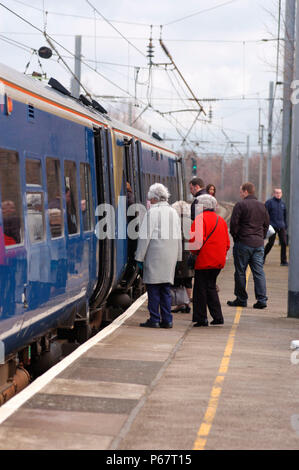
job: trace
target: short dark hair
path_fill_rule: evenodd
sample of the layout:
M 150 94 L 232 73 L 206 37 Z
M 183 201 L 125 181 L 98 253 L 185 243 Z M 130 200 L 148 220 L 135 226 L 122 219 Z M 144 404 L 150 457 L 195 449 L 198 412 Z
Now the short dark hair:
M 242 184 L 242 190 L 243 192 L 247 191 L 249 195 L 254 195 L 255 193 L 255 187 L 253 183 L 249 182 Z
M 193 185 L 191 186 L 197 186 L 197 185 L 202 188 L 206 187 L 205 186 L 205 185 L 202 179 L 200 178 L 194 178 L 188 183 L 191 184 Z

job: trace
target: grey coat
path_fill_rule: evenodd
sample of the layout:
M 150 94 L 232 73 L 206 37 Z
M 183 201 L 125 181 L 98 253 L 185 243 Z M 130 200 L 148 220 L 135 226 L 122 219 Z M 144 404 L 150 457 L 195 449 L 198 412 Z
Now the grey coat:
M 177 261 L 182 261 L 181 223 L 180 218 L 175 210 L 171 208 L 167 202 L 159 202 L 151 207 L 144 218 L 140 228 L 138 244 L 135 259 L 140 262 L 144 262 L 143 269 L 143 280 L 145 284 L 156 284 L 169 283 L 173 284 L 174 280 L 175 270 Z

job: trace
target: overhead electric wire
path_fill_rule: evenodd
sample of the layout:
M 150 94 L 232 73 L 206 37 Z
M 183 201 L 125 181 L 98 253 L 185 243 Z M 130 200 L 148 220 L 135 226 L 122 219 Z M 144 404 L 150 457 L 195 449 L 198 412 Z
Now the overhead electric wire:
M 28 20 L 9 8 L 4 4 L 0 1 L 0 5 L 4 8 L 24 22 L 39 32 L 66 51 L 69 54 L 73 57 L 76 56 L 56 40 L 43 31 Z M 127 91 L 109 79 L 99 72 L 94 70 L 91 66 L 81 59 L 81 63 L 103 78 L 107 81 L 114 86 L 119 89 L 127 95 L 129 95 L 134 99 L 136 98 Z M 164 119 L 169 122 L 173 126 L 174 126 L 179 135 L 183 137 L 182 133 L 179 130 L 176 125 L 173 124 L 170 120 L 163 116 L 161 112 L 150 106 L 150 109 L 157 113 Z M 140 99 L 137 100 L 144 106 L 148 108 Z M 187 140 L 186 142 L 189 146 L 190 145 Z
M 220 39 L 195 39 L 173 38 L 165 38 L 164 36 L 164 40 L 168 42 L 180 42 L 178 43 L 187 42 L 194 42 L 211 43 L 232 44 L 267 43 L 273 41 L 278 41 L 278 39 L 258 39 L 246 40 L 238 39 L 234 40 Z M 38 33 L 21 32 L 15 31 L 2 31 L 6 34 L 27 35 L 33 35 Z M 107 36 L 97 35 L 96 38 L 102 40 L 104 39 L 111 40 L 122 39 L 117 36 Z M 54 36 L 69 37 L 73 37 L 74 35 L 70 33 L 62 33 L 50 33 Z M 143 41 L 148 40 L 148 37 L 142 37 L 139 36 L 135 37 L 127 37 L 126 40 L 141 40 Z M 94 39 L 94 34 L 80 34 L 83 38 L 87 38 Z M 158 41 L 160 38 L 153 38 L 152 37 L 153 41 Z
M 27 51 L 33 51 L 37 52 L 37 49 L 33 47 L 17 41 L 7 37 L 0 33 L 0 40 L 1 40 L 11 45 Z M 136 68 L 137 66 L 125 64 L 121 64 L 117 63 L 101 61 L 92 59 L 85 58 L 85 61 L 88 62 L 111 66 L 128 68 L 128 67 L 132 68 Z M 68 56 L 60 54 L 60 56 L 64 59 L 73 59 L 73 56 Z M 139 66 L 137 67 L 144 70 L 148 70 L 148 67 Z M 54 51 L 53 56 L 54 57 L 58 57 L 56 53 Z M 121 98 L 125 98 L 127 97 L 123 97 Z M 128 97 L 131 98 L 131 96 Z
M 127 91 L 123 89 L 118 85 L 111 80 L 100 73 L 86 63 L 86 62 L 103 63 L 95 60 L 88 59 L 84 59 L 86 60 L 82 60 L 82 64 L 89 68 L 94 72 L 126 94 L 130 98 L 136 98 Z M 161 115 L 165 119 L 173 126 L 175 127 L 178 133 L 182 138 L 183 141 L 183 136 L 181 132 L 178 127 L 180 125 L 181 128 L 185 130 L 183 126 L 175 119 L 176 124 L 174 124 L 172 119 L 166 119 L 165 115 L 160 111 L 155 109 L 154 107 L 150 106 L 151 110 Z M 12 10 L 2 3 L 0 5 L 24 21 L 32 27 L 36 29 L 39 33 L 44 34 L 44 32 L 40 29 L 18 14 Z M 256 98 L 220 98 L 215 100 L 219 101 L 234 100 L 238 101 L 251 100 L 256 100 Z M 137 48 L 124 36 L 116 28 L 115 29 L 111 23 L 114 20 L 107 20 L 103 17 L 107 21 L 111 24 L 111 25 L 128 43 L 130 45 L 142 53 L 143 57 L 147 57 Z M 66 51 L 72 56 L 67 58 L 73 58 L 74 54 L 66 49 L 64 46 L 57 41 L 53 39 L 48 35 L 49 38 Z M 0 35 L 0 39 L 1 39 L 12 45 L 17 46 L 17 41 L 9 40 L 9 39 L 2 36 L 2 39 Z M 171 98 L 172 102 L 174 99 L 184 101 L 186 100 L 179 94 L 177 88 L 173 87 L 180 98 Z M 197 40 L 202 42 L 222 42 L 219 40 Z M 227 2 L 224 4 L 222 4 L 208 10 L 219 8 L 225 5 L 234 2 Z M 151 97 L 151 100 L 155 101 L 163 100 L 163 98 L 157 98 Z M 128 67 L 128 65 L 125 65 L 108 63 L 109 65 L 122 66 Z M 191 15 L 188 15 L 188 17 L 195 16 L 195 14 L 199 14 L 201 12 L 198 12 Z M 244 41 L 237 41 L 231 40 L 233 41 L 225 41 L 228 42 L 240 42 L 244 43 Z M 36 50 L 28 46 L 24 46 L 25 48 L 28 47 L 28 50 Z M 142 106 L 146 106 L 145 105 L 139 98 L 139 102 Z M 188 146 L 192 144 L 192 142 L 185 142 Z M 262 40 L 256 41 L 251 40 L 250 42 L 262 42 Z M 86 0 L 88 4 L 90 4 L 92 8 L 94 8 L 88 0 Z M 20 1 L 17 3 L 22 3 L 27 6 L 30 6 Z M 176 75 L 173 72 L 173 76 L 177 79 Z M 181 21 L 187 17 L 181 19 L 175 21 Z M 20 49 L 24 45 L 19 44 Z M 189 41 L 187 40 L 181 40 L 181 42 Z M 270 98 L 261 98 L 267 100 Z M 39 9 L 40 12 L 45 10 Z M 96 35 L 90 36 L 94 38 Z M 203 100 L 208 102 L 208 99 Z M 91 20 L 95 18 L 90 17 Z M 190 41 L 196 41 L 196 40 L 188 40 Z M 241 132 L 242 131 L 234 131 L 242 133 Z M 74 15 L 68 15 L 71 16 L 76 16 Z M 242 132 L 244 134 L 246 132 Z M 16 1 L 18 0 L 13 0 Z M 170 22 L 173 23 L 175 22 Z M 125 98 L 127 97 L 122 97 Z
M 176 88 L 173 82 L 168 70 L 166 70 L 167 75 L 171 84 L 173 88 L 177 94 L 179 98 L 178 98 L 184 105 L 184 99 L 180 94 L 180 93 Z M 182 90 L 185 94 L 187 97 L 185 90 Z
M 77 18 L 81 19 L 94 20 L 94 18 L 90 16 L 80 15 L 75 14 L 71 13 L 67 13 L 52 11 L 47 11 L 47 14 L 61 16 Z M 145 23 L 132 22 L 128 21 L 114 20 L 108 20 L 111 22 L 122 24 L 126 24 L 138 26 L 150 26 L 149 24 Z M 12 0 L 15 2 L 21 4 L 25 6 L 33 9 L 37 11 L 43 12 L 44 10 L 41 8 L 36 7 L 24 2 L 20 0 Z M 156 27 L 161 26 L 159 25 L 155 25 Z M 102 21 L 104 20 L 99 20 Z
M 1 2 L 0 1 L 0 5 L 26 23 L 32 27 L 46 37 L 48 37 L 51 41 L 55 43 L 63 49 L 68 53 L 74 58 L 76 54 L 74 54 L 56 40 L 42 30 L 20 15 L 14 11 L 12 10 Z M 105 76 L 98 71 L 95 70 L 81 58 L 81 63 L 103 78 L 111 84 L 125 93 L 128 94 L 128 92 Z
M 30 46 L 28 46 L 12 39 L 6 37 L 1 34 L 0 35 L 0 40 L 1 40 L 9 44 L 19 48 L 26 51 L 27 52 L 33 51 L 37 52 L 38 51 L 34 48 Z
M 217 6 L 212 7 L 202 10 L 200 10 L 191 14 L 180 18 L 164 24 L 163 26 L 167 26 L 180 22 L 184 20 L 198 15 L 201 14 L 217 9 L 230 4 L 234 3 L 239 0 L 231 0 L 224 3 L 216 5 Z
M 223 3 L 207 9 L 201 10 L 191 14 L 170 22 L 164 24 L 164 26 L 168 26 L 168 25 L 176 23 L 197 15 L 205 13 L 222 7 L 235 2 L 239 0 L 230 0 L 230 1 Z M 81 15 L 72 13 L 66 13 L 47 10 L 47 14 L 52 15 L 63 16 L 77 18 L 81 19 L 94 20 L 92 16 Z M 160 27 L 162 24 L 152 24 L 140 22 L 134 22 L 126 20 L 119 20 L 109 19 L 108 21 L 111 23 L 115 23 L 132 25 L 139 26 L 147 26 Z M 12 0 L 15 2 L 25 6 L 33 9 L 37 11 L 44 12 L 43 8 L 36 7 L 29 4 L 20 0 Z
M 86 2 L 93 10 L 95 12 L 112 27 L 116 32 L 136 50 L 144 57 L 146 58 L 147 56 L 129 40 L 103 15 L 89 0 L 85 0 Z

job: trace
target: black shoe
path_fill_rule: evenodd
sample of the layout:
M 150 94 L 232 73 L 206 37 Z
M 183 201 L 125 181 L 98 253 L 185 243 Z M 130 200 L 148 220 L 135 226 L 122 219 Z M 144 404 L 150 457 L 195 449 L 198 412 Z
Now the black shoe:
M 206 321 L 202 322 L 198 322 L 193 325 L 195 327 L 207 327 L 209 326 L 208 321 L 207 319 Z
M 281 263 L 280 266 L 289 266 L 289 263 L 287 262 L 283 262 L 285 263 Z
M 160 328 L 160 324 L 157 322 L 153 322 L 149 320 L 148 320 L 144 323 L 142 323 L 138 326 L 142 327 L 151 328 Z
M 214 320 L 210 322 L 210 325 L 222 325 L 224 324 L 224 320 L 222 319 L 220 320 Z
M 173 323 L 171 322 L 161 322 L 160 324 L 160 328 L 170 329 L 173 328 Z
M 177 313 L 181 312 L 184 307 L 178 307 L 172 310 L 171 309 L 171 313 Z
M 237 299 L 233 300 L 235 301 L 227 301 L 227 305 L 233 307 L 247 307 L 247 302 L 242 302 Z
M 263 303 L 259 301 L 257 303 L 253 305 L 253 308 L 258 309 L 262 309 L 267 308 L 267 304 Z
M 182 307 L 178 307 L 170 312 L 174 313 L 180 313 L 178 312 L 185 313 L 190 313 L 191 309 L 189 306 L 186 305 Z

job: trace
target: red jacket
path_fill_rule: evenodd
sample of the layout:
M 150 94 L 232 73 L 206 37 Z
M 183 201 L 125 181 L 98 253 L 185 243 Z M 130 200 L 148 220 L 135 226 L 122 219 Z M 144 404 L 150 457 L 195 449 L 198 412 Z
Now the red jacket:
M 205 244 L 205 241 L 216 225 L 217 215 L 215 212 L 209 211 L 205 211 L 198 215 L 192 225 L 190 235 L 190 251 L 197 256 L 195 267 L 196 270 L 221 269 L 225 267 L 227 251 L 230 249 L 230 243 L 227 224 L 223 218 L 219 216 L 217 228 Z

